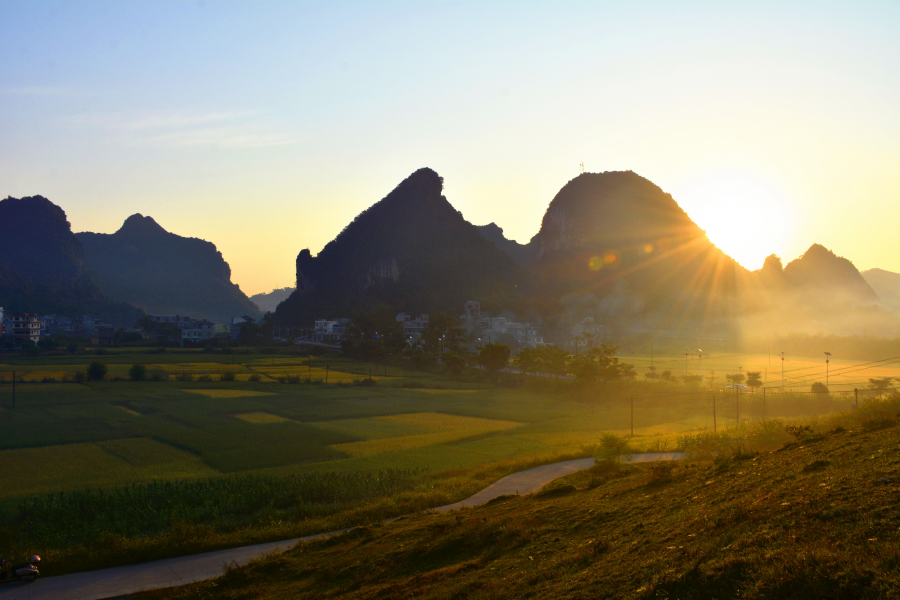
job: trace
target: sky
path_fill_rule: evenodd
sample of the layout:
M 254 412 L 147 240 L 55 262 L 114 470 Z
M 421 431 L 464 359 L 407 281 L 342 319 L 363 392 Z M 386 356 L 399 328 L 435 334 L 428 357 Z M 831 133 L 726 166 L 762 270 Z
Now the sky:
M 43 195 L 65 209 L 74 231 L 115 232 L 130 214 L 150 215 L 170 232 L 213 241 L 231 266 L 234 280 L 248 295 L 294 284 L 296 254 L 305 247 L 316 253 L 357 214 L 380 199 L 417 168 L 431 167 L 444 177 L 446 198 L 473 224 L 498 223 L 509 237 L 525 243 L 536 233 L 548 204 L 561 187 L 581 171 L 633 170 L 669 192 L 716 244 L 751 270 L 774 252 L 787 263 L 818 242 L 865 268 L 900 269 L 900 2 L 213 2 L 0 1 L 0 197 Z

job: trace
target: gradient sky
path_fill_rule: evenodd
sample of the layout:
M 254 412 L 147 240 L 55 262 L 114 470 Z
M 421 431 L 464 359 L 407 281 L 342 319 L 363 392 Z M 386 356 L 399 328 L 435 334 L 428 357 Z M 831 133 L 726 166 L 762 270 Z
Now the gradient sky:
M 447 199 L 473 224 L 498 223 L 510 237 L 526 243 L 536 232 L 550 199 L 584 164 L 587 171 L 633 170 L 668 191 L 720 247 L 753 270 L 773 251 L 788 262 L 817 241 L 864 268 L 900 269 L 900 2 L 363 2 L 0 2 L 0 197 L 42 194 L 65 209 L 75 231 L 113 232 L 132 213 L 150 215 L 171 232 L 214 241 L 232 267 L 234 280 L 249 294 L 293 284 L 295 256 L 302 247 L 317 252 L 354 217 L 417 168 L 429 166 L 444 176 Z

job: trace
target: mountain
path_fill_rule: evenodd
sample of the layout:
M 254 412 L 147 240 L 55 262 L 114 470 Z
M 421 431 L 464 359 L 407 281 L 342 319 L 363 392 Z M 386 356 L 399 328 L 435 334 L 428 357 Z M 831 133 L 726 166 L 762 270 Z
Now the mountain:
M 521 267 L 526 267 L 531 263 L 534 257 L 533 247 L 527 244 L 521 244 L 513 240 L 507 239 L 503 233 L 503 229 L 494 223 L 477 227 L 482 236 L 486 239 L 494 243 L 496 247 L 508 255 Z
M 285 287 L 266 293 L 261 293 L 250 296 L 250 300 L 263 312 L 274 312 L 279 304 L 289 297 L 295 291 L 295 287 Z
M 900 274 L 876 268 L 861 272 L 862 276 L 884 304 L 894 310 L 900 311 Z
M 792 290 L 838 297 L 852 303 L 875 303 L 879 301 L 879 297 L 849 259 L 838 256 L 820 244 L 813 244 L 802 256 L 786 265 L 784 269 L 784 276 Z
M 540 229 L 526 247 L 533 257 L 527 269 L 528 291 L 536 311 L 560 322 L 575 322 L 588 315 L 606 321 L 608 326 L 667 328 L 671 329 L 698 328 L 702 322 L 714 329 L 728 326 L 729 318 L 735 313 L 741 282 L 749 277 L 749 273 L 714 245 L 670 195 L 648 180 L 630 171 L 582 174 L 567 183 L 552 200 L 543 218 Z
M 231 279 L 230 267 L 214 244 L 200 239 L 182 237 L 167 231 L 150 217 L 136 214 L 129 217 L 118 231 L 112 234 L 103 234 L 86 232 L 76 234 L 84 248 L 84 265 L 95 273 L 102 287 L 115 298 L 138 306 L 151 314 L 181 314 L 228 324 L 233 316 L 260 316 L 259 310 Z
M 99 284 L 84 268 L 85 249 L 73 232 L 63 209 L 40 195 L 18 199 L 10 197 L 0 202 L 0 305 L 8 312 L 17 312 L 77 314 L 93 314 L 119 327 L 132 327 L 143 314 L 138 308 L 112 299 L 106 295 Z
M 434 170 L 423 168 L 410 175 L 383 199 L 360 214 L 314 258 L 308 249 L 300 252 L 297 259 L 297 290 L 277 308 L 276 319 L 284 324 L 305 323 L 314 318 L 350 316 L 351 311 L 386 302 L 398 310 L 412 313 L 441 311 L 460 315 L 467 300 L 479 300 L 488 311 L 514 305 L 514 292 L 519 269 L 512 259 L 483 237 L 442 195 L 443 180 Z

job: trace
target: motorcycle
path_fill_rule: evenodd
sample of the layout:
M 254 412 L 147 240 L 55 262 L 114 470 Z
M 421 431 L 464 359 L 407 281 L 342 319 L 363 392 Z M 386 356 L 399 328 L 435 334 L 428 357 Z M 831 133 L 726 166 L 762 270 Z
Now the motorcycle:
M 32 582 L 40 575 L 36 566 L 41 560 L 39 556 L 35 555 L 28 559 L 28 561 L 20 564 L 12 565 L 7 561 L 0 557 L 0 583 L 4 583 L 18 581 Z

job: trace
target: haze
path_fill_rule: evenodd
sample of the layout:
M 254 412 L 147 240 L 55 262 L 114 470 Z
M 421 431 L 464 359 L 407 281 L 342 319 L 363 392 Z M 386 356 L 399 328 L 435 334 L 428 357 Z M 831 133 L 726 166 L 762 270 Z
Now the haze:
M 549 200 L 578 171 L 633 170 L 670 192 L 718 246 L 752 270 L 773 252 L 789 262 L 816 241 L 853 260 L 857 267 L 900 271 L 900 107 L 900 6 L 896 3 L 527 3 L 65 3 L 3 2 L 0 12 L 0 197 L 42 194 L 65 209 L 75 231 L 113 232 L 132 213 L 151 215 L 171 232 L 213 240 L 231 265 L 234 279 L 249 294 L 293 284 L 296 252 L 307 246 L 315 253 L 362 210 L 384 196 L 411 171 L 427 165 L 444 176 L 447 199 L 473 224 L 498 223 L 509 237 L 525 242 L 536 232 Z

